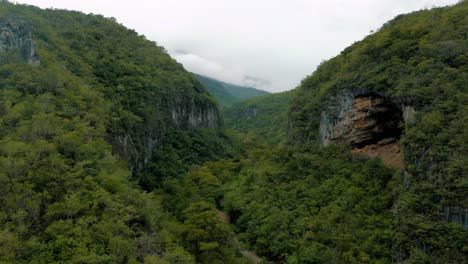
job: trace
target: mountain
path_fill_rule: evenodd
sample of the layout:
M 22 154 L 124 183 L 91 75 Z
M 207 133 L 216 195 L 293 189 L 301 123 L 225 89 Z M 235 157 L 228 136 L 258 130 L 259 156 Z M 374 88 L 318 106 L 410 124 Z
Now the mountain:
M 462 1 L 457 5 L 420 11 L 398 16 L 384 25 L 375 33 L 345 49 L 337 56 L 323 63 L 292 92 L 286 118 L 273 119 L 288 128 L 288 135 L 281 140 L 271 141 L 264 140 L 264 121 L 271 116 L 255 117 L 260 108 L 253 103 L 237 105 L 227 112 L 227 124 L 243 132 L 251 130 L 238 137 L 243 145 L 243 157 L 219 162 L 217 166 L 227 168 L 222 172 L 214 166 L 213 173 L 225 179 L 223 205 L 240 239 L 260 256 L 277 263 L 467 263 L 468 226 L 466 214 L 468 210 L 467 189 L 468 142 L 466 138 L 467 124 L 468 43 L 466 36 L 468 29 L 468 2 Z M 284 105 L 272 109 L 281 113 Z M 270 96 L 258 97 L 268 102 Z
M 249 87 L 245 87 L 227 83 L 220 81 L 205 76 L 194 74 L 197 78 L 216 99 L 222 107 L 228 107 L 233 104 L 240 101 L 250 98 L 262 95 L 268 94 L 268 92 L 261 90 Z
M 462 1 L 454 6 L 421 11 L 399 16 L 384 25 L 378 32 L 347 48 L 336 57 L 322 64 L 315 73 L 304 80 L 291 104 L 290 114 L 293 140 L 307 147 L 346 144 L 353 153 L 380 157 L 386 165 L 401 169 L 386 185 L 393 193 L 393 199 L 382 212 L 392 212 L 389 218 L 393 228 L 384 228 L 392 232 L 386 243 L 392 250 L 391 254 L 393 261 L 409 263 L 433 263 L 466 262 L 466 250 L 459 245 L 467 243 L 467 230 L 466 213 L 468 209 L 466 172 L 467 156 L 467 115 L 468 45 L 466 34 L 468 27 L 468 2 Z M 380 195 L 373 197 L 368 193 L 366 200 L 381 199 Z M 370 172 L 368 179 L 374 177 Z
M 168 55 L 162 47 L 109 18 L 69 11 L 37 8 L 0 1 L 0 259 L 1 263 L 194 263 L 204 257 L 199 247 L 193 248 L 193 242 L 202 241 L 201 247 L 214 249 L 212 242 L 225 254 L 218 257 L 233 262 L 242 256 L 226 243 L 230 230 L 218 217 L 214 207 L 210 205 L 179 206 L 180 212 L 177 217 L 167 211 L 174 196 L 152 192 L 155 188 L 163 186 L 168 190 L 178 178 L 187 173 L 189 166 L 222 157 L 229 157 L 234 150 L 223 130 L 221 117 L 216 103 L 200 82 Z M 211 223 L 216 225 L 220 241 L 205 241 L 194 239 L 191 230 L 196 230 L 196 217 L 215 213 Z

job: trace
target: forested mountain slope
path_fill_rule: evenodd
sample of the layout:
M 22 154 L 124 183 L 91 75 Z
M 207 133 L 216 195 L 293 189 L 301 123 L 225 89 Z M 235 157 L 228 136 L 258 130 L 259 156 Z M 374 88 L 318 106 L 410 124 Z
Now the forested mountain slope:
M 235 103 L 254 97 L 262 95 L 268 94 L 268 92 L 261 90 L 249 87 L 245 87 L 237 85 L 227 83 L 223 82 L 205 76 L 194 74 L 198 79 L 215 98 L 222 107 L 228 107 Z
M 299 88 L 294 91 L 290 105 L 288 125 L 290 133 L 287 143 L 283 145 L 263 143 L 253 134 L 243 135 L 244 157 L 240 160 L 226 161 L 225 167 L 231 168 L 226 185 L 223 205 L 241 238 L 261 255 L 274 262 L 299 263 L 462 263 L 467 262 L 468 224 L 467 128 L 468 40 L 468 3 L 464 0 L 455 6 L 425 10 L 398 16 L 373 34 L 345 49 L 341 54 L 321 64 L 313 74 L 303 80 Z
M 30 6 L 16 5 L 1 0 L 0 8 L 0 263 L 132 263 L 145 261 L 149 263 L 194 263 L 202 257 L 203 249 L 193 248 L 194 240 L 186 240 L 195 223 L 189 222 L 199 213 L 216 212 L 213 207 L 207 206 L 173 216 L 162 205 L 165 201 L 161 194 L 143 192 L 138 185 L 148 190 L 161 186 L 167 180 L 178 178 L 185 174 L 190 165 L 232 155 L 231 145 L 222 131 L 222 122 L 216 103 L 200 82 L 166 54 L 163 48 L 110 19 L 99 16 L 59 10 L 43 10 Z M 230 234 L 229 228 L 215 217 L 212 223 L 217 224 L 225 236 Z M 226 256 L 215 258 L 235 260 L 238 256 L 229 248 L 223 251 Z M 207 244 L 208 249 L 213 250 L 213 244 Z
M 293 101 L 291 110 L 292 136 L 294 140 L 310 146 L 342 142 L 361 152 L 366 152 L 366 148 L 375 150 L 396 142 L 397 152 L 402 156 L 403 170 L 399 179 L 400 186 L 395 188 L 394 200 L 388 209 L 392 211 L 393 233 L 391 245 L 393 260 L 426 263 L 466 262 L 467 248 L 460 245 L 467 243 L 468 180 L 467 175 L 468 155 L 467 135 L 468 41 L 468 2 L 462 1 L 455 6 L 421 11 L 398 17 L 387 23 L 376 33 L 344 50 L 340 55 L 322 64 L 314 74 L 304 80 Z

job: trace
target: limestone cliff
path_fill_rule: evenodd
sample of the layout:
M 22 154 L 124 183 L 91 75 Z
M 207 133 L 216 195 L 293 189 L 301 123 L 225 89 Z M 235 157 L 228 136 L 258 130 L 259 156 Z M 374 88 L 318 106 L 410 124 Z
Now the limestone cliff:
M 155 154 L 161 151 L 165 145 L 174 143 L 169 140 L 174 140 L 170 135 L 175 130 L 188 132 L 193 130 L 204 129 L 209 129 L 218 130 L 222 125 L 221 116 L 216 104 L 206 98 L 200 98 L 196 99 L 185 96 L 178 98 L 173 98 L 163 97 L 156 99 L 157 103 L 152 106 L 147 105 L 156 116 L 145 116 L 143 120 L 137 124 L 132 128 L 110 132 L 111 140 L 115 152 L 128 161 L 133 171 L 137 173 L 144 169 L 148 163 L 154 158 Z M 170 102 L 163 103 L 162 101 L 170 101 Z
M 32 25 L 21 17 L 15 16 L 9 16 L 0 18 L 0 55 L 5 55 L 16 56 L 23 60 L 32 65 L 40 65 L 40 60 L 36 53 L 35 44 L 32 38 Z
M 172 120 L 177 127 L 190 129 L 197 128 L 215 128 L 219 127 L 220 119 L 219 112 L 215 105 L 211 104 L 196 103 L 192 100 L 190 104 L 179 103 L 171 108 L 171 114 Z

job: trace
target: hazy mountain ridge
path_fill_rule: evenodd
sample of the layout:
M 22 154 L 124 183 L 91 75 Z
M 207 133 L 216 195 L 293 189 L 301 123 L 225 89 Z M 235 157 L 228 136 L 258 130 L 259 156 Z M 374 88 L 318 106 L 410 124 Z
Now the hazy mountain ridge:
M 222 107 L 228 107 L 237 102 L 250 98 L 262 95 L 268 94 L 268 92 L 250 87 L 246 87 L 227 83 L 208 77 L 200 75 L 194 74 L 198 79 L 206 88 L 216 99 Z

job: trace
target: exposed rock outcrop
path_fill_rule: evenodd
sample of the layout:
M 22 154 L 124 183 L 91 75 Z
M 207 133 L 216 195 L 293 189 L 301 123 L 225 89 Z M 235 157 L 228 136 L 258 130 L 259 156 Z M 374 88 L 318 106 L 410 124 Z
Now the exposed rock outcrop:
M 32 25 L 20 17 L 14 16 L 7 16 L 0 19 L 0 55 L 6 55 L 17 56 L 21 59 L 32 65 L 39 65 L 40 63 L 39 57 L 37 56 L 34 42 L 32 38 Z
M 215 104 L 208 100 L 198 100 L 183 98 L 181 97 L 174 100 L 160 108 L 161 103 L 153 105 L 155 109 L 160 109 L 159 115 L 161 119 L 156 118 L 154 119 L 149 118 L 140 124 L 137 128 L 124 131 L 121 130 L 116 133 L 111 133 L 111 142 L 113 146 L 113 150 L 121 157 L 128 162 L 131 168 L 134 172 L 140 172 L 154 156 L 154 153 L 159 151 L 164 143 L 167 136 L 174 129 L 185 131 L 193 130 L 202 128 L 217 129 L 221 127 L 221 119 L 219 111 Z M 157 100 L 168 100 L 165 98 L 160 98 Z
M 399 139 L 402 132 L 403 112 L 385 96 L 374 93 L 364 93 L 349 93 L 335 98 L 334 104 L 322 112 L 319 133 L 322 145 L 327 145 L 331 143 L 343 143 L 351 145 L 354 153 L 364 153 L 382 158 L 385 163 L 390 166 L 403 167 L 403 162 L 400 154 Z M 412 118 L 415 113 L 407 109 L 408 119 Z
M 171 110 L 171 116 L 173 121 L 176 126 L 183 128 L 215 128 L 219 127 L 220 118 L 218 109 L 213 105 L 200 105 L 193 103 L 189 105 L 184 105 L 180 104 L 177 106 L 173 106 Z
M 448 206 L 444 207 L 444 212 L 446 220 L 446 221 L 451 222 L 455 222 L 463 226 L 465 228 L 463 229 L 468 229 L 468 208 L 465 208 L 457 206 Z
M 414 108 L 411 106 L 407 105 L 403 105 L 402 108 L 403 116 L 403 120 L 404 118 L 405 123 L 412 123 L 414 120 L 416 112 Z

